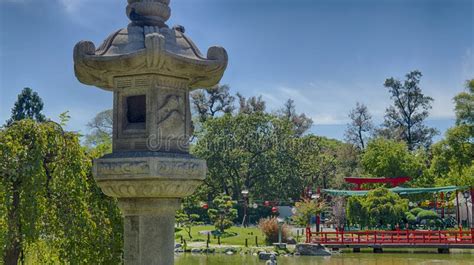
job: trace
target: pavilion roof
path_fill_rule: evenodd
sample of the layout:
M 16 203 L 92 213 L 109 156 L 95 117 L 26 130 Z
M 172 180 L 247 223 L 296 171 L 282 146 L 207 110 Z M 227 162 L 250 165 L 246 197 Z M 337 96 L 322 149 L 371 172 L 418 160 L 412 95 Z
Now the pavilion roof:
M 411 188 L 397 187 L 389 189 L 391 191 L 397 193 L 401 195 L 415 194 L 428 193 L 452 192 L 458 190 L 463 190 L 467 187 L 457 186 L 446 186 L 444 187 L 440 187 L 418 188 Z M 336 196 L 365 196 L 371 190 L 343 190 L 327 189 L 323 189 L 322 192 L 328 194 Z

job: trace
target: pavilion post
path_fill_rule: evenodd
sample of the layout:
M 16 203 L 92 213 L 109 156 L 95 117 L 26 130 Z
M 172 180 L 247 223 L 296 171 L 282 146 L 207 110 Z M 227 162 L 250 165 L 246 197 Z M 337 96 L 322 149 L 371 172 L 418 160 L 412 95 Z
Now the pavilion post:
M 460 226 L 460 214 L 459 199 L 459 193 L 456 189 L 455 193 L 456 191 L 456 200 L 457 216 L 457 222 L 459 228 Z

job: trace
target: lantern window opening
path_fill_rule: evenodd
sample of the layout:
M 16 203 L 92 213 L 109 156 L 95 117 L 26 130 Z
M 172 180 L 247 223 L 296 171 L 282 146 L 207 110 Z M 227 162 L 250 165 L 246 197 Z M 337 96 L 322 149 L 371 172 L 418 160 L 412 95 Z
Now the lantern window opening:
M 135 95 L 133 96 L 128 96 L 125 100 L 127 127 L 131 129 L 144 129 L 145 127 L 147 115 L 146 95 Z

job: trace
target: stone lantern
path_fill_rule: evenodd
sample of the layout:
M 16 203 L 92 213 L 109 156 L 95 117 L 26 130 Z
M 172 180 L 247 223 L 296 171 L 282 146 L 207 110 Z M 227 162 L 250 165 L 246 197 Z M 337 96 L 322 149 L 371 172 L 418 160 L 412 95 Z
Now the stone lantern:
M 74 49 L 74 62 L 76 77 L 84 84 L 96 86 L 114 93 L 113 114 L 113 153 L 94 161 L 94 176 L 103 193 L 117 199 L 124 218 L 124 254 L 125 264 L 167 265 L 173 264 L 174 254 L 174 234 L 175 212 L 180 206 L 181 198 L 191 195 L 202 182 L 206 174 L 206 163 L 189 155 L 188 149 L 190 137 L 193 131 L 189 98 L 189 92 L 194 89 L 211 87 L 217 84 L 223 76 L 228 60 L 226 50 L 220 47 L 210 47 L 205 57 L 185 33 L 184 27 L 180 26 L 169 28 L 166 22 L 170 16 L 169 0 L 128 0 L 126 12 L 132 22 L 126 27 L 111 34 L 100 47 L 96 48 L 92 42 L 84 41 L 79 42 Z

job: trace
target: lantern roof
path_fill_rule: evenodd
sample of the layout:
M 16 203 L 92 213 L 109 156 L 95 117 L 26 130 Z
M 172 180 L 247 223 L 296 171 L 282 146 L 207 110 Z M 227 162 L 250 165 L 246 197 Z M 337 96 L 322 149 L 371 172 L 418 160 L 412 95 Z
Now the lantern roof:
M 205 57 L 193 42 L 186 34 L 183 26 L 168 27 L 165 22 L 170 16 L 169 0 L 128 0 L 127 14 L 131 21 L 128 26 L 113 33 L 97 48 L 91 41 L 81 41 L 74 47 L 74 60 L 76 77 L 83 83 L 96 86 L 108 90 L 115 90 L 114 78 L 118 77 L 144 75 L 156 75 L 176 78 L 187 82 L 190 89 L 212 87 L 220 81 L 227 66 L 228 60 L 227 52 L 224 48 L 216 46 L 210 47 Z

